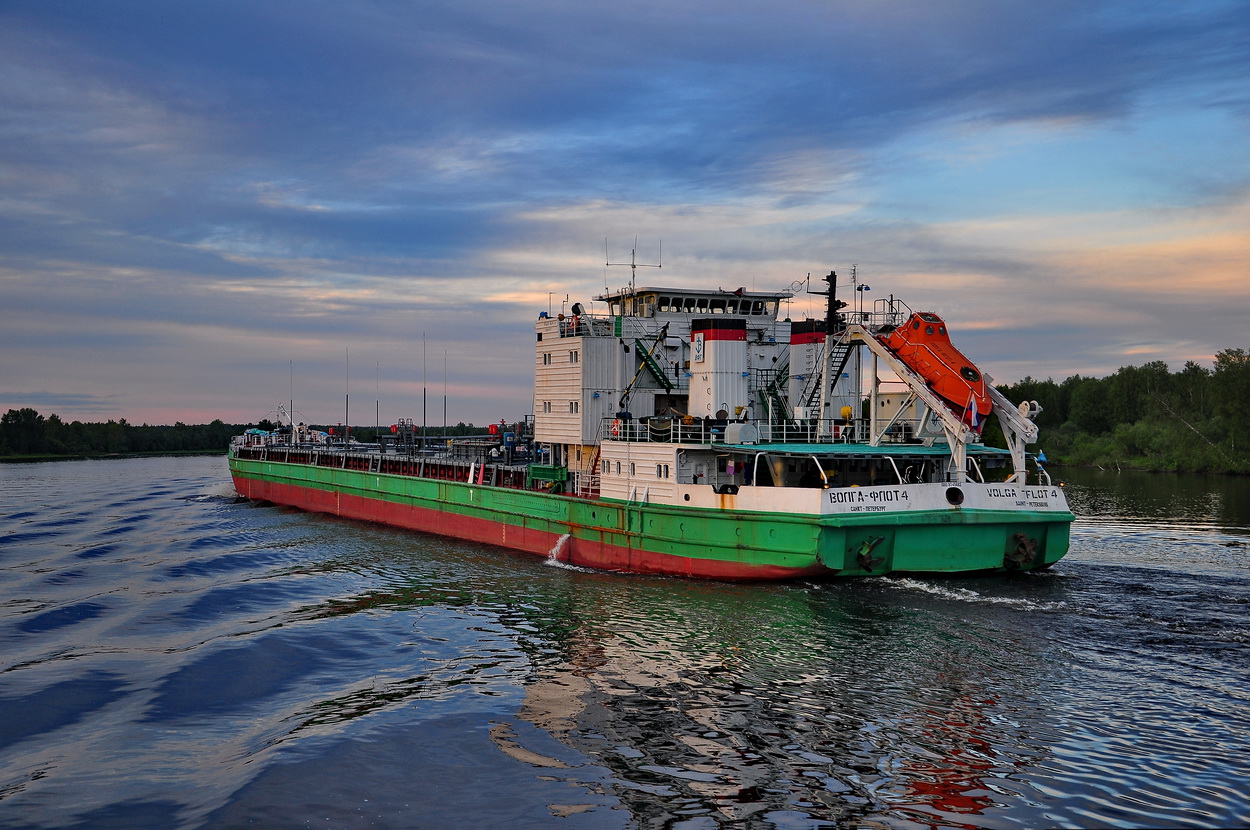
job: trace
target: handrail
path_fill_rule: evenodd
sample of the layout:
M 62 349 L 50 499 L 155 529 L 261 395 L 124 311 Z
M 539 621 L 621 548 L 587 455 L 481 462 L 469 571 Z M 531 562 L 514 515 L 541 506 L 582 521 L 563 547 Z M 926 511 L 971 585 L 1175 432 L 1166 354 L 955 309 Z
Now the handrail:
M 836 443 L 849 444 L 858 442 L 858 437 L 867 433 L 867 419 L 859 418 L 847 422 L 842 419 L 798 420 L 774 417 L 727 421 L 693 419 L 688 423 L 682 418 L 620 419 L 606 416 L 601 422 L 598 440 L 643 443 L 715 444 L 724 443 L 725 428 L 732 423 L 749 424 L 758 428 L 761 438 L 770 443 Z M 910 425 L 902 433 L 885 436 L 887 443 L 907 443 L 902 440 L 904 435 L 916 436 L 922 424 L 922 419 L 899 419 L 894 423 Z
M 815 455 L 811 456 L 822 479 L 825 488 L 829 488 L 829 480 L 822 467 L 818 458 Z
M 905 484 L 903 477 L 893 457 L 889 456 L 886 456 L 894 470 L 895 474 L 899 481 L 899 484 Z

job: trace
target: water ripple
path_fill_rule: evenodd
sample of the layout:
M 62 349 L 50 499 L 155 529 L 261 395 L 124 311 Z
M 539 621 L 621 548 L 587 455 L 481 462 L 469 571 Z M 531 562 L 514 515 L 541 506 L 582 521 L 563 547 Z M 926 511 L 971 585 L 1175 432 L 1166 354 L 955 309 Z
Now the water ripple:
M 291 825 L 661 827 L 1206 827 L 1250 824 L 1250 716 L 1250 589 L 1242 550 L 1223 544 L 1248 533 L 1227 520 L 1230 501 L 1178 498 L 1197 518 L 1084 520 L 1075 530 L 1073 555 L 1050 571 L 1014 579 L 909 577 L 785 585 L 725 585 L 658 578 L 628 578 L 550 566 L 545 558 L 235 501 L 219 457 L 35 465 L 18 470 L 22 490 L 41 494 L 38 511 L 0 495 L 0 760 L 0 827 Z M 1077 501 L 1096 492 L 1076 483 Z

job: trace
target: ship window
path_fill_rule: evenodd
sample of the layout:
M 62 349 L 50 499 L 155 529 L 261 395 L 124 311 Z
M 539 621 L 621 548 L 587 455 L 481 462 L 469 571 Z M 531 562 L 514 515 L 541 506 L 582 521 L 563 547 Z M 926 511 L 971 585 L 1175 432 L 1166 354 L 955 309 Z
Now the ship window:
M 579 411 L 579 401 L 569 401 L 569 414 L 577 414 Z
M 632 462 L 630 464 L 630 476 L 636 475 L 636 464 Z
M 543 365 L 550 365 L 552 361 L 551 360 L 551 353 L 544 353 L 542 356 Z
M 666 463 L 663 467 L 663 478 L 669 478 L 670 472 L 670 467 Z
M 918 330 L 920 328 L 920 324 L 917 320 L 916 322 L 913 322 L 913 328 L 914 330 Z
M 927 325 L 925 328 L 925 335 L 934 335 L 934 329 L 932 325 Z
M 708 313 L 708 298 L 697 298 L 696 303 L 696 309 L 697 313 L 705 314 Z
M 777 311 L 778 305 L 776 300 L 766 301 L 764 305 L 765 313 L 771 316 L 775 316 Z
M 579 363 L 579 352 L 576 350 L 569 350 L 569 363 Z
M 671 305 L 671 298 L 664 296 L 660 296 L 658 302 L 659 311 L 664 312 L 668 312 L 672 310 Z
M 726 311 L 726 300 L 711 300 L 710 307 L 711 313 L 716 314 L 724 314 Z
M 938 332 L 942 335 L 946 335 L 946 330 L 944 326 L 939 326 Z
M 621 473 L 621 464 L 618 460 L 615 465 L 616 467 L 616 474 L 619 476 Z
M 543 413 L 549 413 L 552 411 L 551 406 L 551 401 L 543 401 Z
M 657 463 L 656 468 L 656 478 L 662 478 L 662 465 Z
M 763 301 L 755 301 L 752 305 L 752 313 L 758 315 L 764 313 L 764 305 Z

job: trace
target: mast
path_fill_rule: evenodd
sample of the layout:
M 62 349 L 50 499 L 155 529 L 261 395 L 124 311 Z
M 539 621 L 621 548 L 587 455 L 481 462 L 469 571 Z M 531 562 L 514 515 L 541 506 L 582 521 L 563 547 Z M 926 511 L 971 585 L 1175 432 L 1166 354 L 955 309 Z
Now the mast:
M 426 337 L 423 330 L 422 337 L 423 386 L 422 407 L 422 431 L 421 448 L 424 453 L 426 445 L 426 439 L 428 432 L 428 416 L 427 411 L 428 389 Z
M 637 267 L 651 267 L 662 268 L 662 239 L 659 243 L 659 256 L 656 264 L 652 264 L 638 263 L 636 255 L 637 247 L 637 237 L 635 237 L 634 246 L 631 250 L 631 261 L 628 263 L 612 263 L 609 261 L 605 261 L 605 267 L 618 266 L 623 266 L 627 265 L 631 267 L 631 274 L 629 288 L 631 295 L 636 287 L 636 271 Z M 605 238 L 605 258 L 606 260 L 607 242 Z
M 833 376 L 833 362 L 835 351 L 835 342 L 843 327 L 843 321 L 839 311 L 848 304 L 836 298 L 836 271 L 831 270 L 824 280 L 828 285 L 827 296 L 825 327 L 826 336 L 820 370 L 820 401 L 817 417 L 817 435 L 822 436 L 832 436 L 832 413 L 828 412 L 832 387 L 836 380 Z
M 826 342 L 831 342 L 834 335 L 838 332 L 841 320 L 837 312 L 840 308 L 845 307 L 846 302 L 839 302 L 836 298 L 836 282 L 837 276 L 835 271 L 831 270 L 823 279 L 829 286 L 827 293 L 827 307 L 825 324 L 827 337 Z

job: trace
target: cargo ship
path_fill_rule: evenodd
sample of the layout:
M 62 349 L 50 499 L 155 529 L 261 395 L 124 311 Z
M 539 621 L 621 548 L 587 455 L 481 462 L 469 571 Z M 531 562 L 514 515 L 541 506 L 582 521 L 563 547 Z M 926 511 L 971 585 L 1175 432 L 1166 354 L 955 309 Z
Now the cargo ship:
M 631 286 L 536 316 L 534 414 L 485 437 L 431 446 L 409 420 L 369 444 L 309 432 L 293 420 L 280 431 L 250 430 L 232 441 L 228 462 L 237 492 L 249 499 L 496 545 L 576 566 L 607 571 L 729 580 L 764 580 L 915 573 L 1019 572 L 1047 568 L 1067 553 L 1072 518 L 1062 487 L 1032 460 L 1027 446 L 1037 441 L 1036 402 L 1010 403 L 951 342 L 944 321 L 934 312 L 915 312 L 893 296 L 864 305 L 861 285 L 857 311 L 838 298 L 838 277 L 834 272 L 806 290 L 824 297 L 824 317 L 791 321 L 780 312 L 802 283 L 774 292 Z M 987 447 L 980 439 L 988 418 L 997 417 L 1006 447 Z

